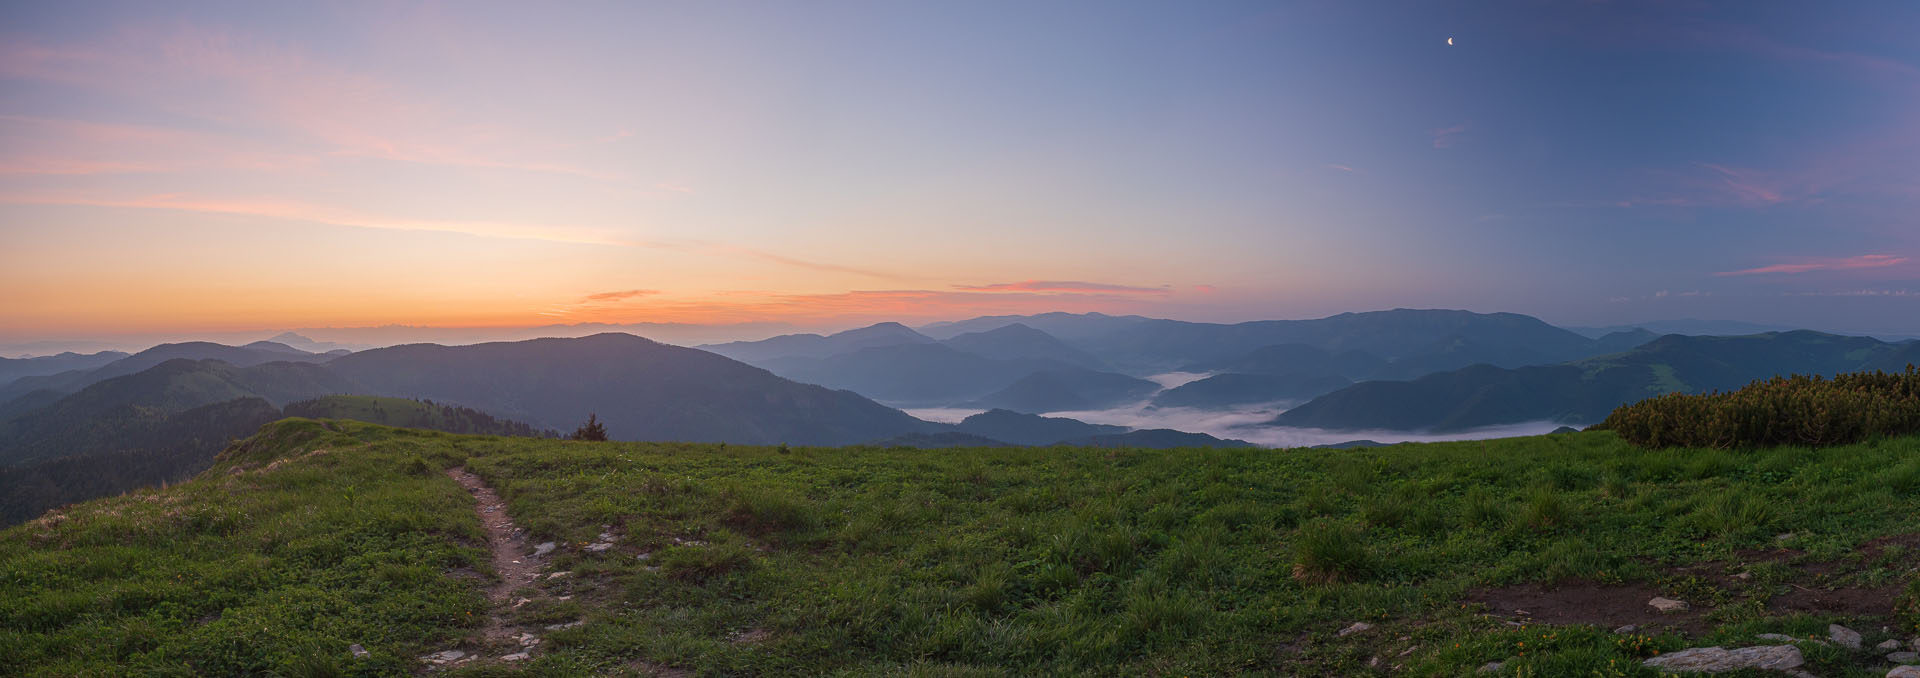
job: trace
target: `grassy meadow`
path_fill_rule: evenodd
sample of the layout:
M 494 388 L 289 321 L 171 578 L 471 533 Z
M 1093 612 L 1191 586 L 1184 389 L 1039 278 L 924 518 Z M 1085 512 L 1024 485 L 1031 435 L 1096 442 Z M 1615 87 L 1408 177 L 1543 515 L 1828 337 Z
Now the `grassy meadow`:
M 1749 646 L 1758 632 L 1823 637 L 1828 622 L 1849 623 L 1872 643 L 1915 636 L 1920 502 L 1920 438 L 1878 439 L 1838 448 L 1639 450 L 1607 432 L 1348 450 L 876 449 L 579 442 L 452 435 L 347 422 L 290 419 L 266 428 L 190 483 L 77 505 L 0 533 L 0 663 L 28 676 L 190 675 L 371 676 L 421 672 L 420 655 L 457 647 L 471 649 L 490 612 L 524 628 L 584 621 L 549 633 L 525 662 L 474 662 L 434 673 L 455 676 L 696 675 L 1382 675 L 1461 676 L 1497 660 L 1507 676 L 1656 676 L 1638 663 L 1654 653 L 1701 645 Z M 442 472 L 457 465 L 479 474 L 501 494 L 515 523 L 560 544 L 547 569 L 571 573 L 528 586 L 523 606 L 493 611 L 484 596 L 492 569 L 471 498 Z M 1810 670 L 1823 677 L 1884 675 L 1877 657 L 1802 642 Z M 1694 610 L 1617 634 L 1606 614 L 1634 616 L 1652 594 L 1690 601 Z M 1628 601 L 1620 610 L 1553 596 L 1562 587 Z M 1546 590 L 1535 622 L 1499 604 Z M 586 551 L 602 532 L 617 537 L 612 549 Z M 1822 595 L 1859 602 L 1822 607 Z M 1373 628 L 1341 636 L 1356 621 Z

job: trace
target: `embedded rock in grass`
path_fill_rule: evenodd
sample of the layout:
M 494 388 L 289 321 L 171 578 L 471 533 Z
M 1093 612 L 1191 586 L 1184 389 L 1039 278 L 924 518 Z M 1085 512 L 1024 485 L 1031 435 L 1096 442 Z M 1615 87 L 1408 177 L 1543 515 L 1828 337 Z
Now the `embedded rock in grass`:
M 1667 671 L 1717 673 L 1747 669 L 1781 671 L 1790 671 L 1798 668 L 1805 662 L 1799 648 L 1788 645 L 1756 646 L 1729 650 L 1718 647 L 1693 648 L 1654 657 L 1643 661 L 1644 666 Z
M 1357 622 L 1341 630 L 1337 634 L 1338 637 L 1343 637 L 1357 633 L 1364 632 L 1371 629 L 1372 625 L 1365 622 Z
M 348 650 L 353 657 L 359 658 L 368 656 L 370 653 L 361 645 L 356 643 L 349 646 Z
M 445 664 L 457 661 L 465 657 L 466 653 L 459 650 L 447 650 L 420 657 L 422 661 L 438 664 Z
M 584 620 L 577 620 L 572 622 L 560 623 L 548 625 L 543 628 L 549 631 L 555 631 L 568 629 L 577 627 L 584 624 Z
M 1497 673 L 1502 670 L 1505 662 L 1489 662 L 1483 665 L 1476 670 L 1476 674 L 1490 674 Z
M 1670 613 L 1687 610 L 1690 606 L 1686 602 L 1662 597 L 1655 597 L 1649 601 L 1649 605 L 1658 611 L 1664 613 Z
M 1862 639 L 1859 633 L 1841 625 L 1833 624 L 1828 627 L 1830 639 L 1835 643 L 1852 650 L 1862 650 Z
M 1762 633 L 1755 636 L 1757 639 L 1784 642 L 1795 642 L 1797 639 L 1790 635 L 1774 633 Z
M 1885 678 L 1920 678 L 1920 667 L 1912 666 L 1899 666 L 1891 669 L 1885 676 Z
M 501 656 L 499 660 L 511 662 L 525 660 L 530 658 L 529 653 L 522 651 Z
M 1623 635 L 1633 633 L 1637 631 L 1639 627 L 1633 624 L 1628 624 L 1615 628 L 1612 632 L 1617 635 Z
M 533 554 L 536 557 L 544 556 L 556 549 L 556 543 L 549 541 L 537 545 Z
M 1903 644 L 1900 640 L 1890 639 L 1880 643 L 1874 647 L 1876 650 L 1889 652 L 1901 650 Z
M 612 548 L 613 544 L 610 542 L 595 542 L 584 547 L 587 552 L 597 553 L 605 551 Z
M 1913 664 L 1920 661 L 1920 653 L 1909 651 L 1899 651 L 1890 653 L 1886 655 L 1886 659 L 1891 662 L 1898 664 Z

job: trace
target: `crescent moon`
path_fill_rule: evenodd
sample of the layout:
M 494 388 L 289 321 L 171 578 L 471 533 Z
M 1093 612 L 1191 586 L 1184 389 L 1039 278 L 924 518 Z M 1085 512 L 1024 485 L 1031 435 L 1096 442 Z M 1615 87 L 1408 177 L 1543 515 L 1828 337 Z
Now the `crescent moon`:
M 1449 46 L 1454 45 L 1454 41 L 1452 37 L 1448 37 L 1450 38 L 1447 38 L 1447 43 Z

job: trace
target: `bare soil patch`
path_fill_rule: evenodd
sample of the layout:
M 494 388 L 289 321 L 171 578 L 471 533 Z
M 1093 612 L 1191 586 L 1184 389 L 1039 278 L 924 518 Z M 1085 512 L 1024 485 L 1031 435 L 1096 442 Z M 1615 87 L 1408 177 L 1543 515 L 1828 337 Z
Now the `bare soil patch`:
M 1558 625 L 1588 624 L 1608 628 L 1633 625 L 1645 632 L 1669 628 L 1692 634 L 1704 633 L 1712 626 L 1703 619 L 1708 609 L 1698 605 L 1687 610 L 1673 613 L 1662 613 L 1649 606 L 1649 600 L 1662 595 L 1661 590 L 1645 584 L 1612 585 L 1583 580 L 1574 580 L 1551 585 L 1532 583 L 1507 587 L 1472 590 L 1466 595 L 1466 602 L 1487 605 L 1489 614 L 1522 623 Z
M 1772 598 L 1768 603 L 1768 609 L 1783 612 L 1877 618 L 1888 618 L 1894 614 L 1894 599 L 1900 592 L 1900 587 L 1896 583 L 1876 588 L 1839 588 L 1831 590 L 1795 586 L 1787 593 Z

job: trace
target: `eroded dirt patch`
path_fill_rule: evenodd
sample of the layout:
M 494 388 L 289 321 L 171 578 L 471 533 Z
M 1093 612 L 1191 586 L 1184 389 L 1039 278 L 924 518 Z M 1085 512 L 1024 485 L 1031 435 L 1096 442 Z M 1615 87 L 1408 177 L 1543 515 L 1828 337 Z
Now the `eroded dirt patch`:
M 1696 606 L 1682 612 L 1661 613 L 1648 605 L 1651 599 L 1662 595 L 1661 590 L 1645 584 L 1612 585 L 1589 581 L 1575 580 L 1552 585 L 1532 583 L 1515 586 L 1472 590 L 1466 595 L 1465 602 L 1486 605 L 1489 614 L 1519 623 L 1562 625 L 1586 624 L 1610 629 L 1632 624 L 1644 632 L 1672 629 L 1691 634 L 1702 634 L 1711 627 L 1704 618 L 1709 610 Z
M 1894 601 L 1901 588 L 1896 583 L 1877 588 L 1840 588 L 1829 590 L 1794 586 L 1789 592 L 1775 597 L 1768 602 L 1768 608 L 1777 612 L 1876 618 L 1888 618 L 1894 614 Z

